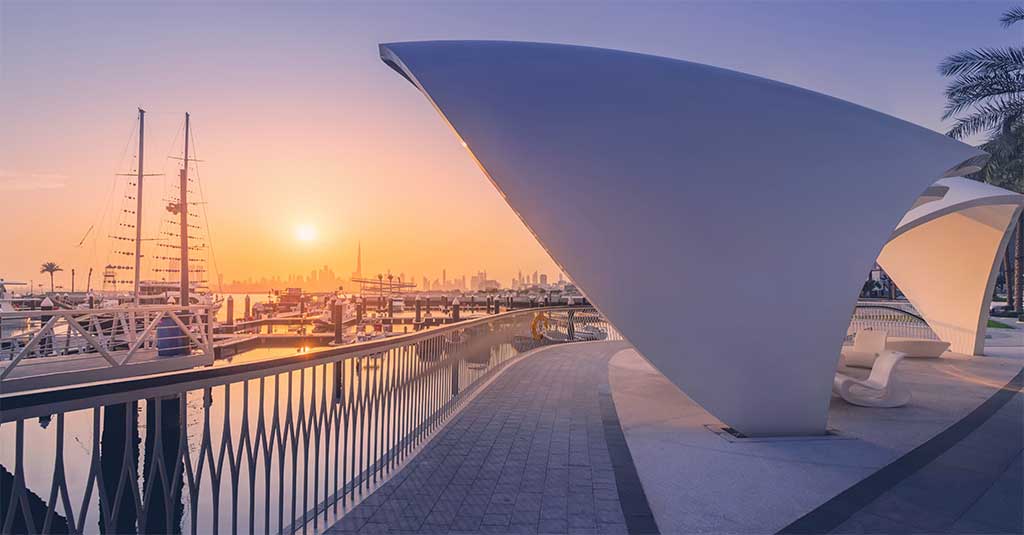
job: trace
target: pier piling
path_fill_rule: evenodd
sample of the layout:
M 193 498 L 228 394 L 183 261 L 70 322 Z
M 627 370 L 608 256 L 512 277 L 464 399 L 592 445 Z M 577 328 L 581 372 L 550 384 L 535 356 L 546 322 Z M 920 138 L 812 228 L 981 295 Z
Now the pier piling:
M 334 344 L 343 344 L 343 332 L 344 328 L 343 323 L 343 304 L 340 299 L 334 302 L 333 309 L 334 337 Z
M 251 300 L 249 295 L 247 294 L 244 299 L 244 320 L 248 322 L 251 318 Z
M 228 295 L 226 304 L 227 310 L 227 315 L 226 324 L 230 326 L 234 325 L 234 301 L 233 296 Z

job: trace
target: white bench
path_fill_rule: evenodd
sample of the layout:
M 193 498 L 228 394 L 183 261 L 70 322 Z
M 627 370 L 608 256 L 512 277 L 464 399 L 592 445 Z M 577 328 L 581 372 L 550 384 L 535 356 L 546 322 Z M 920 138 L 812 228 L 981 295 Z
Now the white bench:
M 911 393 L 908 387 L 897 380 L 894 376 L 894 372 L 897 366 L 904 357 L 903 353 L 886 350 L 875 359 L 868 378 L 864 380 L 840 373 L 836 373 L 833 384 L 833 392 L 849 403 L 861 406 L 889 408 L 903 406 L 911 400 Z
M 855 336 L 853 348 L 847 349 L 844 348 L 841 352 L 840 367 L 847 366 L 866 368 L 870 369 L 878 357 L 887 350 L 887 334 L 885 331 L 873 330 L 864 330 L 858 332 Z
M 949 347 L 951 343 L 938 340 L 932 340 L 897 337 L 887 338 L 886 345 L 886 349 L 901 352 L 905 354 L 905 358 L 939 358 Z

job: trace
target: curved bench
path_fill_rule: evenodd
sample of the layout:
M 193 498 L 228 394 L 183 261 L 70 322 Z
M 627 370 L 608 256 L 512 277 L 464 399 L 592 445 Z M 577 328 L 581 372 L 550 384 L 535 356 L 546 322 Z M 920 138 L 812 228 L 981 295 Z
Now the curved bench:
M 865 407 L 888 408 L 900 407 L 908 403 L 912 397 L 910 389 L 893 375 L 897 366 L 904 356 L 901 352 L 887 350 L 881 353 L 874 361 L 869 377 L 865 379 L 860 379 L 841 373 L 835 373 L 833 385 L 833 392 L 849 403 Z
M 905 354 L 905 358 L 938 358 L 950 347 L 950 343 L 939 340 L 930 340 L 913 338 L 895 337 L 891 337 L 886 340 L 885 346 L 887 350 L 900 352 Z

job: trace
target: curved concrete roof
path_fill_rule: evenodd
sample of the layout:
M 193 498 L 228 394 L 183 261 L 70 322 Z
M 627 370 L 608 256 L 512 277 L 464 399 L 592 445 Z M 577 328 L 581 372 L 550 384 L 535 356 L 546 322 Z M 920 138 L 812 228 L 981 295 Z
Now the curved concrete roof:
M 922 194 L 914 205 L 904 216 L 893 233 L 893 238 L 916 227 L 948 214 L 978 206 L 991 205 L 1024 205 L 1024 196 L 1006 189 L 961 177 L 950 177 L 937 181 Z
M 879 263 L 942 340 L 950 342 L 952 352 L 977 355 L 982 354 L 993 291 L 1003 253 L 1024 202 L 1024 196 L 995 186 L 963 178 L 955 177 L 941 180 L 929 187 L 905 216 L 878 257 Z
M 825 428 L 832 378 L 853 307 L 867 271 L 906 210 L 929 184 L 944 176 L 959 174 L 985 153 L 919 126 L 831 97 L 775 81 L 697 63 L 611 50 L 552 44 L 468 41 L 381 44 L 381 58 L 419 88 L 447 121 L 500 192 L 551 255 L 597 307 L 657 369 L 718 418 L 747 434 L 820 434 Z

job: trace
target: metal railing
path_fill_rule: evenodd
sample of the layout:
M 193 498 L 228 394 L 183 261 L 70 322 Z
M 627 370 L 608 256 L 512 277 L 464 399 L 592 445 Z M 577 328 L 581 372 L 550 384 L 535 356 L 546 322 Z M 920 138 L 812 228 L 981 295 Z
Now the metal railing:
M 396 469 L 502 368 L 530 349 L 564 340 L 621 339 L 616 331 L 590 308 L 547 308 L 508 312 L 397 337 L 271 359 L 131 379 L 114 385 L 85 385 L 58 391 L 0 397 L 0 483 L 6 491 L 0 507 L 0 532 L 140 533 L 145 532 L 230 533 L 315 532 L 328 526 Z
M 889 337 L 901 337 L 934 340 L 938 340 L 938 337 L 922 317 L 907 309 L 890 305 L 862 304 L 855 307 L 844 343 L 852 343 L 855 334 L 862 330 L 878 330 L 885 331 Z
M 184 307 L 167 306 L 122 307 L 103 309 L 40 310 L 0 313 L 0 381 L 8 377 L 20 363 L 27 359 L 34 359 L 94 354 L 102 357 L 110 367 L 119 367 L 130 363 L 143 353 L 186 354 L 197 351 L 212 355 L 212 339 L 211 306 L 201 305 Z

